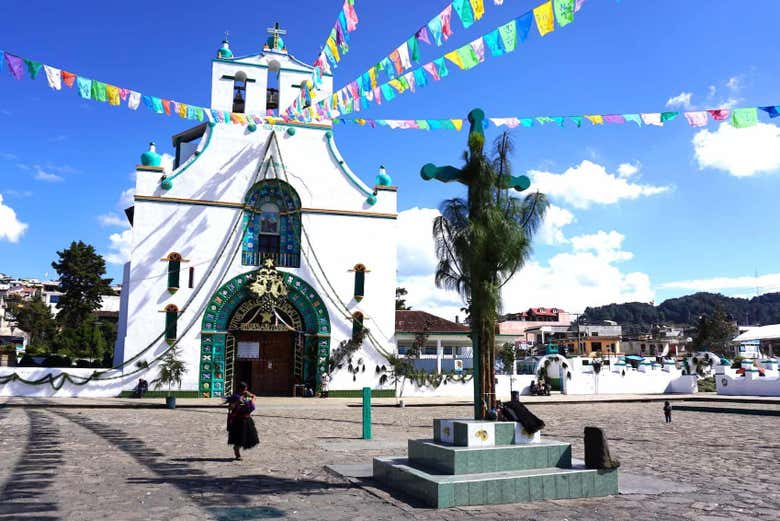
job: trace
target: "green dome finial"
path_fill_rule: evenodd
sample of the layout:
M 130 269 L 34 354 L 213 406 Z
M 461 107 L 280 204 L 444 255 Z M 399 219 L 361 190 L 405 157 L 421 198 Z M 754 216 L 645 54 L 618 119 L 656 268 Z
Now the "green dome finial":
M 161 157 L 156 151 L 156 146 L 154 142 L 151 142 L 148 150 L 141 155 L 141 164 L 144 166 L 159 167 L 161 164 Z
M 277 51 L 286 52 L 286 46 L 284 41 L 280 36 L 286 34 L 286 30 L 281 29 L 278 21 L 273 27 L 266 30 L 271 35 L 266 41 L 264 48 L 264 50 L 270 50 Z
M 392 186 L 392 178 L 388 175 L 384 166 L 379 166 L 379 173 L 375 179 L 375 184 L 378 186 Z
M 217 57 L 223 59 L 229 59 L 234 57 L 234 56 L 229 46 L 229 42 L 227 37 L 223 40 L 221 48 L 217 51 Z

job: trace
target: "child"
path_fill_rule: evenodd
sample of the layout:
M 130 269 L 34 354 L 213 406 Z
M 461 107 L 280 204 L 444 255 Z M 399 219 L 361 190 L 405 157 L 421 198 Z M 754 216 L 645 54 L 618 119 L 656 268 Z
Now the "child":
M 663 409 L 666 423 L 671 423 L 671 418 L 672 408 L 669 401 L 665 401 Z

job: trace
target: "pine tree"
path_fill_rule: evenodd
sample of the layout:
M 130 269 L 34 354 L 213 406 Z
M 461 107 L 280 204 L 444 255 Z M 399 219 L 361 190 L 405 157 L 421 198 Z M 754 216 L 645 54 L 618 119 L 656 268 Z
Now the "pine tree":
M 104 259 L 95 251 L 94 247 L 81 241 L 73 241 L 68 249 L 57 252 L 60 262 L 52 262 L 52 266 L 58 273 L 60 280 L 60 288 L 63 293 L 57 305 L 59 312 L 56 319 L 65 329 L 77 329 L 91 319 L 93 313 L 100 309 L 103 295 L 111 294 L 110 279 L 103 278 L 106 272 Z

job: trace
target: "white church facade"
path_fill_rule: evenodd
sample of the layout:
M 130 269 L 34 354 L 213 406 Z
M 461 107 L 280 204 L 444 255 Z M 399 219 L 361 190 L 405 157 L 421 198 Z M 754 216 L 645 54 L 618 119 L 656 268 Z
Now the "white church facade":
M 335 145 L 330 124 L 287 122 L 275 117 L 272 124 L 236 124 L 206 123 L 175 136 L 176 160 L 173 171 L 164 172 L 153 149 L 144 155 L 137 171 L 134 207 L 128 213 L 132 222 L 132 254 L 124 269 L 122 301 L 114 363 L 126 373 L 153 381 L 160 356 L 175 344 L 187 369 L 181 389 L 212 398 L 231 392 L 239 381 L 246 381 L 258 395 L 288 395 L 303 386 L 318 388 L 323 373 L 330 373 L 330 390 L 351 390 L 377 386 L 377 368 L 387 364 L 385 354 L 394 352 L 394 291 L 396 286 L 397 194 L 387 175 L 379 175 L 376 184 L 368 185 L 350 170 Z M 236 58 L 225 43 L 212 64 L 212 108 L 231 113 L 261 115 L 291 105 L 300 92 L 299 85 L 312 77 L 312 67 L 292 58 L 276 33 L 259 54 Z M 350 364 L 328 368 L 329 356 L 342 342 L 360 335 L 361 327 L 369 331 Z M 320 94 L 327 95 L 332 91 L 332 76 L 323 75 Z

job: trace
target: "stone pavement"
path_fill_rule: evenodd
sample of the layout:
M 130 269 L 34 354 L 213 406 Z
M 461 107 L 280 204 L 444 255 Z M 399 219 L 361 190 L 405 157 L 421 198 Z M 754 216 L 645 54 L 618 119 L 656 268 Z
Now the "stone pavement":
M 289 518 L 318 520 L 465 519 L 587 519 L 777 519 L 780 512 L 780 472 L 776 471 L 780 447 L 777 417 L 685 411 L 675 411 L 672 424 L 664 424 L 661 404 L 636 402 L 532 405 L 532 410 L 548 423 L 544 436 L 572 443 L 574 457 L 583 458 L 583 427 L 590 424 L 606 428 L 612 452 L 622 461 L 622 472 L 684 484 L 683 491 L 658 494 L 629 494 L 605 498 L 461 508 L 437 511 L 419 506 L 366 482 L 347 480 L 326 470 L 325 465 L 366 463 L 378 455 L 404 455 L 406 438 L 430 438 L 433 417 L 469 417 L 470 406 L 376 407 L 373 412 L 375 441 L 360 440 L 361 409 L 346 406 L 356 400 L 261 399 L 254 417 L 261 435 L 261 446 L 245 453 L 244 461 L 234 462 L 226 442 L 224 411 L 215 407 L 167 409 L 99 407 L 100 400 L 84 401 L 85 408 L 61 406 L 62 401 L 13 399 L 0 404 L 0 519 L 71 520 L 201 519 L 230 520 Z M 780 409 L 780 404 L 741 404 L 745 407 Z

